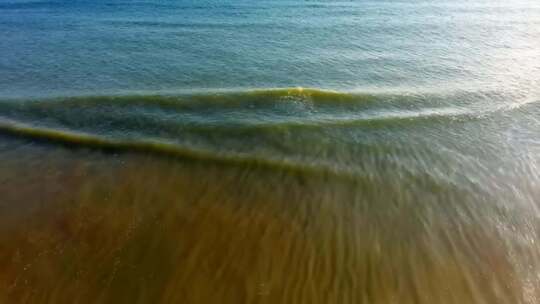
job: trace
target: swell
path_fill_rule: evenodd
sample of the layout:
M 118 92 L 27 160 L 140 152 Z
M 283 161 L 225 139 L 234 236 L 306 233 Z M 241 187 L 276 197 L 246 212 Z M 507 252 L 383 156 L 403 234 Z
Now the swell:
M 127 95 L 63 97 L 59 98 L 0 100 L 0 116 L 16 121 L 25 115 L 38 120 L 56 115 L 60 112 L 64 115 L 99 113 L 100 117 L 111 119 L 115 118 L 126 118 L 121 122 L 129 124 L 128 118 L 165 128 L 180 123 L 190 128 L 211 129 L 215 127 L 237 129 L 247 128 L 268 129 L 275 127 L 288 128 L 366 127 L 373 126 L 377 127 L 408 124 L 413 125 L 423 122 L 432 123 L 455 121 L 469 121 L 484 117 L 493 113 L 516 110 L 528 104 L 534 104 L 538 100 L 532 99 L 519 102 L 496 101 L 493 96 L 482 94 L 435 95 L 405 94 L 372 94 L 341 92 L 316 89 L 292 88 L 272 89 L 176 95 Z
M 513 111 L 532 104 L 535 100 L 518 103 L 491 103 L 488 108 L 456 96 L 396 94 L 363 94 L 299 88 L 276 89 L 173 95 L 87 96 L 26 100 L 0 100 L 0 133 L 71 146 L 80 146 L 103 150 L 143 152 L 197 160 L 270 167 L 296 171 L 354 175 L 354 170 L 340 165 L 339 161 L 333 163 L 334 151 L 349 153 L 360 146 L 377 153 L 392 150 L 392 141 L 396 136 L 393 130 L 397 130 L 405 138 L 418 131 L 418 127 L 426 129 L 451 127 L 456 124 L 482 119 L 497 112 Z M 331 153 L 326 158 L 310 152 L 305 146 L 325 144 L 329 148 L 323 153 Z M 361 133 L 369 130 L 385 131 L 367 135 Z M 360 140 L 351 144 L 350 138 L 358 135 Z M 295 142 L 290 144 L 291 136 Z M 253 148 L 249 145 L 261 146 Z
M 100 150 L 106 152 L 125 152 L 148 153 L 170 157 L 200 161 L 208 161 L 232 165 L 239 165 L 257 167 L 262 167 L 306 174 L 331 174 L 333 175 L 352 178 L 355 174 L 353 172 L 326 165 L 305 164 L 301 162 L 284 159 L 276 160 L 269 158 L 246 154 L 242 154 L 229 152 L 213 152 L 206 150 L 183 146 L 158 140 L 147 139 L 137 140 L 122 140 L 103 137 L 78 132 L 58 130 L 46 128 L 36 128 L 26 124 L 7 120 L 0 120 L 0 134 L 37 140 L 42 140 L 48 143 L 63 145 L 69 148 L 77 147 L 81 147 Z
M 83 96 L 65 97 L 41 99 L 17 100 L 19 103 L 27 101 L 29 103 L 46 105 L 49 104 L 55 106 L 60 104 L 65 105 L 97 105 L 114 103 L 120 105 L 151 105 L 182 109 L 197 106 L 216 106 L 231 107 L 249 103 L 253 103 L 262 104 L 274 102 L 285 102 L 294 99 L 298 101 L 311 102 L 322 105 L 327 104 L 337 105 L 350 104 L 360 104 L 378 101 L 385 98 L 390 98 L 391 94 L 373 94 L 351 93 L 298 87 L 296 88 L 259 89 L 236 91 L 222 91 L 198 93 L 192 93 L 169 95 L 165 94 L 159 95 L 148 94 L 136 95 Z M 402 95 L 398 97 L 404 100 L 405 96 Z
M 379 92 L 367 93 L 351 91 L 347 92 L 312 88 L 293 87 L 287 88 L 232 90 L 163 94 L 149 94 L 93 95 L 41 98 L 17 98 L 9 100 L 0 100 L 0 105 L 12 101 L 19 105 L 29 104 L 47 106 L 97 106 L 105 104 L 112 104 L 120 106 L 156 106 L 180 110 L 213 106 L 228 108 L 240 106 L 298 102 L 318 106 L 375 106 L 379 108 L 392 107 L 396 108 L 419 109 L 436 106 L 468 106 L 478 101 L 505 102 L 515 97 L 502 95 L 498 92 L 485 91 L 477 92 L 468 91 L 440 94 L 428 92 L 412 93 Z

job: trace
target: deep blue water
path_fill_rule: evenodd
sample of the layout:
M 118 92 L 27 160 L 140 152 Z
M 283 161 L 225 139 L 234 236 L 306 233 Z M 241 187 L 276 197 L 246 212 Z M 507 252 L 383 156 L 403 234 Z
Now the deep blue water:
M 415 92 L 420 91 L 509 91 L 525 94 L 540 87 L 540 4 L 536 1 L 457 1 L 443 0 L 421 1 L 245 1 L 241 0 L 227 1 L 103 1 L 45 1 L 3 0 L 0 5 L 0 97 L 129 93 L 250 88 L 311 87 L 342 90 Z

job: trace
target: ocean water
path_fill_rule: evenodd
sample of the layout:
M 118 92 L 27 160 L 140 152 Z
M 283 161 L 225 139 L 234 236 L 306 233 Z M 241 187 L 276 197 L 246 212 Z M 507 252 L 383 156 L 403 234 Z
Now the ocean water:
M 490 303 L 539 303 L 540 293 L 540 2 L 527 0 L 419 1 L 243 1 L 139 0 L 52 1 L 0 0 L 0 270 L 0 303 Z

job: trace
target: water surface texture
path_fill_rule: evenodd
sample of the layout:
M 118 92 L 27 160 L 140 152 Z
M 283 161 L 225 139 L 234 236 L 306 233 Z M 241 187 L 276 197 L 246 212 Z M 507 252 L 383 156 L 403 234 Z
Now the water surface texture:
M 536 303 L 540 302 L 540 30 L 540 1 L 246 1 L 156 1 L 45 1 L 5 0 L 0 2 L 0 275 L 0 303 L 468 303 Z

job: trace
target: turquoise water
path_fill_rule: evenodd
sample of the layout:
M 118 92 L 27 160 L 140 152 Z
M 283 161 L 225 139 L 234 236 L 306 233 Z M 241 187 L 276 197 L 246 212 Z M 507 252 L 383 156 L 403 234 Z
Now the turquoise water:
M 540 70 L 540 6 L 537 1 L 514 1 L 507 3 L 496 1 L 365 1 L 345 2 L 323 1 L 120 1 L 10 1 L 0 2 L 0 53 L 0 96 L 97 95 L 137 92 L 165 92 L 288 87 L 313 87 L 347 91 L 450 92 L 458 90 L 483 91 L 537 92 Z
M 0 8 L 0 252 L 0 302 L 67 303 L 147 303 L 539 303 L 540 286 L 540 2 L 536 1 L 270 1 L 113 1 L 48 1 L 1 0 Z

